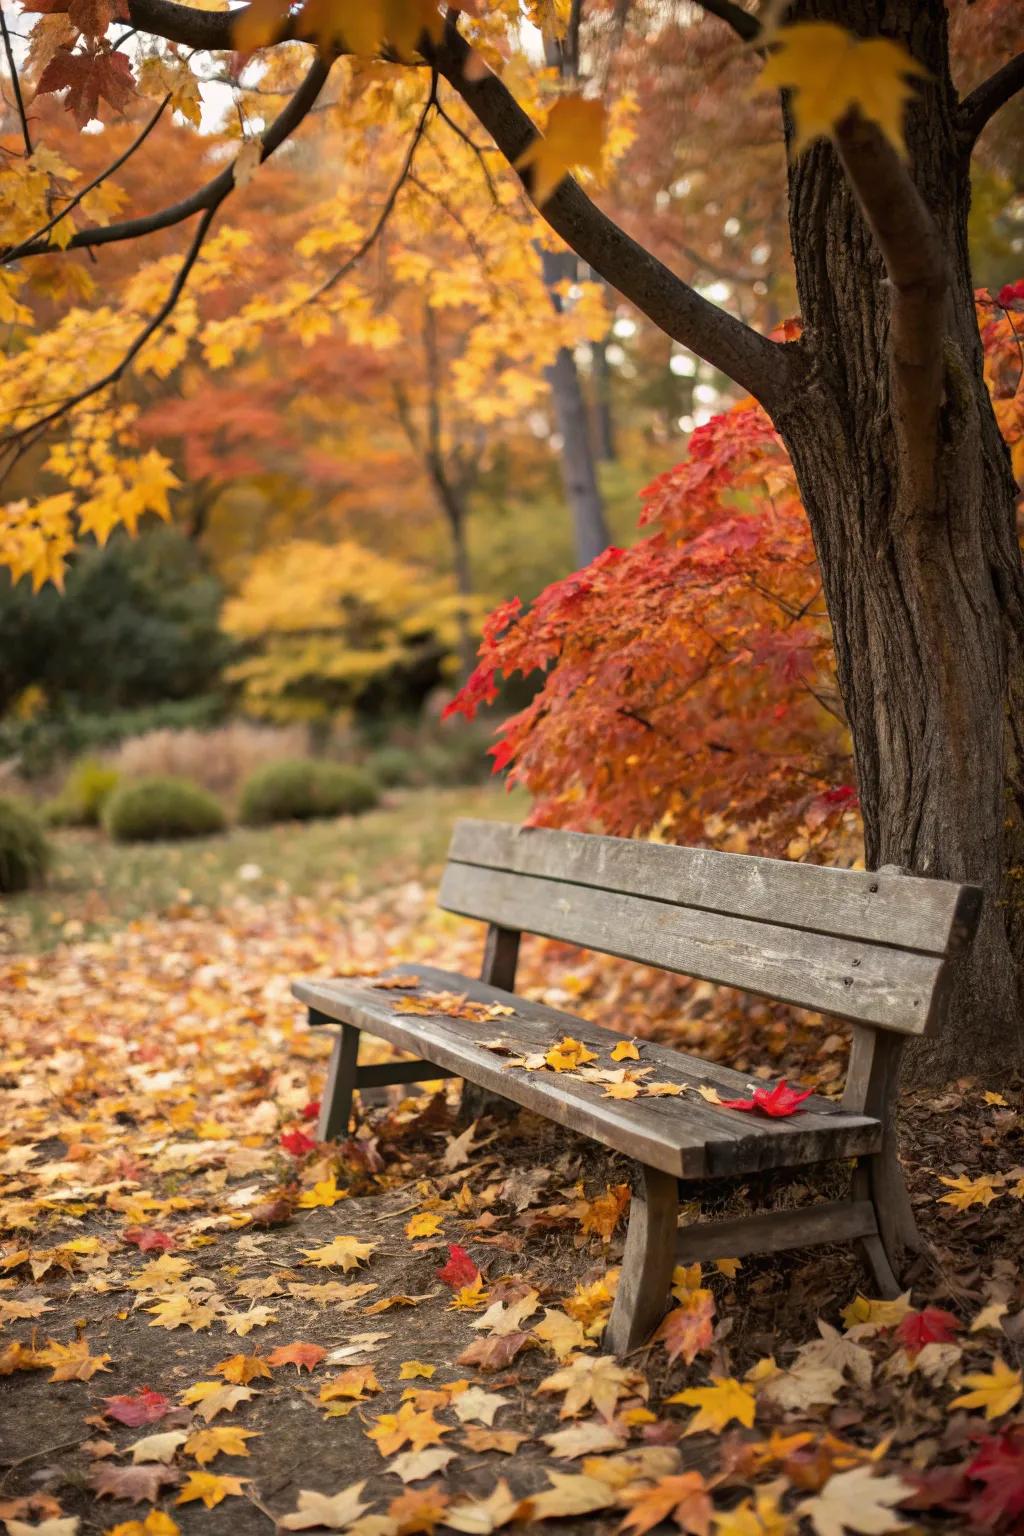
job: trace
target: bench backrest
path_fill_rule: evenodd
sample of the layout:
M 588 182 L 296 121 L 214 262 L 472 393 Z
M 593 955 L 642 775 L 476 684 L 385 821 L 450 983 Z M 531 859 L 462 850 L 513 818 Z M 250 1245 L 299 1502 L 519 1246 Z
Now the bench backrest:
M 594 835 L 526 828 L 469 819 L 457 822 L 440 891 L 441 907 L 504 929 L 548 937 L 903 1034 L 925 1034 L 937 1027 L 947 991 L 948 961 L 970 943 L 978 920 L 983 892 L 977 887 L 911 876 L 895 870 L 863 872 Z

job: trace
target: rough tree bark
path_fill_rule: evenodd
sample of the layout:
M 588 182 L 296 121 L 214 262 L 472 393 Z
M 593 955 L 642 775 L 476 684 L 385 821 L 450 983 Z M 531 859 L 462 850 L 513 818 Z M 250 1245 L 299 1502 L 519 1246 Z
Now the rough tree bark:
M 790 222 L 808 367 L 805 386 L 773 414 L 793 459 L 817 549 L 834 637 L 839 681 L 853 736 L 869 868 L 891 862 L 925 875 L 980 882 L 989 894 L 982 930 L 959 981 L 948 1034 L 909 1057 L 913 1078 L 938 1083 L 962 1073 L 1005 1074 L 1021 1061 L 1024 1026 L 1024 570 L 1016 527 L 1014 482 L 984 381 L 967 245 L 970 137 L 950 79 L 945 8 L 940 0 L 796 0 L 790 19 L 831 19 L 864 35 L 896 36 L 932 74 L 908 116 L 908 141 L 914 180 L 938 231 L 944 276 L 936 291 L 923 265 L 912 298 L 940 341 L 937 431 L 901 403 L 897 369 L 905 368 L 910 400 L 928 391 L 927 360 L 894 331 L 893 286 L 850 182 L 864 144 L 855 124 L 839 134 L 840 154 L 824 141 L 790 164 Z

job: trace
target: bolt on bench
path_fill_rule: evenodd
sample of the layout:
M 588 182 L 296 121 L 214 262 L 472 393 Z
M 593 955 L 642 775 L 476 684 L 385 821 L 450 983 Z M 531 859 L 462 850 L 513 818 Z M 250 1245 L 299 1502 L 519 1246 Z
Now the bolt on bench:
M 450 991 L 515 1009 L 495 1027 L 460 1018 L 402 1013 L 401 993 L 354 980 L 300 980 L 292 986 L 314 1025 L 340 1023 L 321 1109 L 321 1139 L 347 1133 L 355 1088 L 456 1076 L 628 1155 L 640 1165 L 606 1347 L 621 1354 L 650 1334 L 664 1312 L 676 1262 L 749 1255 L 823 1243 L 855 1241 L 883 1296 L 895 1296 L 905 1253 L 920 1246 L 897 1154 L 894 1120 L 898 1062 L 907 1038 L 936 1031 L 946 1009 L 952 964 L 973 938 L 983 897 L 980 888 L 910 876 L 894 868 L 861 872 L 615 838 L 464 820 L 456 824 L 440 891 L 441 908 L 489 923 L 481 980 L 423 966 L 396 967 L 390 975 L 415 974 L 425 989 Z M 813 1095 L 789 1118 L 772 1120 L 710 1104 L 696 1092 L 620 1100 L 603 1097 L 601 1084 L 566 1072 L 513 1070 L 478 1038 L 495 1029 L 522 1055 L 543 1050 L 567 1034 L 606 1054 L 623 1036 L 572 1015 L 528 1001 L 513 993 L 520 936 L 525 931 L 844 1018 L 853 1024 L 853 1047 L 842 1104 Z M 706 1181 L 855 1158 L 848 1199 L 678 1228 L 678 1179 Z M 662 1081 L 716 1089 L 722 1098 L 747 1097 L 746 1075 L 666 1046 L 644 1044 L 642 1059 Z M 384 1039 L 418 1059 L 360 1067 L 357 1056 L 361 1030 Z

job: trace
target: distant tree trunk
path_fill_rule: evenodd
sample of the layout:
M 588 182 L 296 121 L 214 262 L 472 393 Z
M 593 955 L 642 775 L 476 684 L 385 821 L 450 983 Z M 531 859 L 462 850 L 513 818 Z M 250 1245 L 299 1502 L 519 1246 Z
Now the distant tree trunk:
M 453 568 L 457 592 L 461 598 L 468 600 L 457 609 L 458 645 L 461 679 L 465 680 L 474 669 L 476 662 L 476 640 L 471 622 L 469 600 L 473 594 L 473 587 L 466 535 L 466 503 L 462 486 L 455 483 L 447 473 L 443 463 L 439 460 L 428 465 L 437 500 L 445 515 L 452 543 Z
M 611 372 L 607 357 L 607 338 L 592 345 L 594 386 L 593 431 L 594 449 L 598 461 L 608 463 L 617 459 L 611 398 Z
M 557 428 L 562 441 L 560 460 L 564 487 L 572 518 L 576 558 L 581 565 L 587 564 L 605 549 L 610 541 L 598 479 L 586 404 L 574 358 L 568 348 L 560 348 L 555 363 L 546 370 L 551 389 Z M 544 279 L 557 311 L 562 303 L 556 287 L 575 269 L 575 258 L 571 254 L 543 251 L 542 258 Z
M 969 164 L 950 79 L 945 6 L 933 0 L 796 0 L 790 19 L 821 18 L 856 30 L 901 38 L 932 75 L 908 123 L 915 181 L 940 233 L 949 280 L 936 299 L 934 326 L 945 335 L 937 442 L 899 416 L 890 366 L 892 296 L 877 248 L 831 145 L 823 141 L 790 164 L 791 231 L 804 333 L 816 365 L 776 419 L 794 462 L 814 535 L 834 637 L 839 681 L 853 736 L 869 867 L 892 863 L 924 875 L 983 883 L 988 893 L 982 929 L 961 975 L 947 1034 L 912 1055 L 911 1076 L 937 1084 L 962 1074 L 1005 1075 L 1024 1058 L 1024 576 L 1016 523 L 1015 488 L 984 380 L 967 245 Z

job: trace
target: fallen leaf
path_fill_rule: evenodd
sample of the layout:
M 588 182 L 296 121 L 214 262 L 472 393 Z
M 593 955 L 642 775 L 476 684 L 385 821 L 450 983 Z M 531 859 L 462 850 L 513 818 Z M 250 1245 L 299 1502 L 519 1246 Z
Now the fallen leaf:
M 401 1449 L 408 1442 L 413 1450 L 422 1450 L 429 1446 L 440 1443 L 442 1436 L 453 1431 L 448 1427 L 438 1424 L 431 1411 L 419 1412 L 411 1402 L 404 1402 L 396 1414 L 386 1413 L 375 1420 L 375 1427 L 367 1432 L 369 1438 L 375 1442 L 382 1456 L 386 1457 Z
M 208 1510 L 223 1502 L 225 1497 L 240 1496 L 244 1493 L 244 1482 L 235 1476 L 215 1474 L 202 1470 L 198 1472 L 190 1472 L 175 1502 L 178 1505 L 200 1500 Z
M 399 1374 L 399 1380 L 407 1380 L 419 1378 L 431 1379 L 436 1371 L 438 1366 L 431 1364 L 426 1364 L 417 1360 L 409 1360 L 401 1363 Z
M 1009 1412 L 1021 1399 L 1023 1391 L 1021 1370 L 1012 1370 L 1000 1357 L 996 1356 L 991 1373 L 979 1372 L 966 1374 L 961 1379 L 959 1385 L 973 1388 L 970 1392 L 960 1395 L 950 1403 L 950 1408 L 984 1408 L 986 1419 L 990 1420 Z
M 237 1354 L 218 1363 L 212 1368 L 233 1384 L 247 1385 L 251 1380 L 259 1378 L 272 1379 L 272 1373 L 265 1358 L 258 1355 Z
M 399 1476 L 404 1483 L 421 1481 L 443 1470 L 452 1460 L 456 1459 L 457 1453 L 443 1447 L 437 1447 L 418 1451 L 411 1450 L 401 1453 L 390 1462 L 388 1471 Z
M 249 1456 L 246 1442 L 249 1438 L 258 1437 L 259 1433 L 233 1425 L 223 1425 L 191 1432 L 185 1444 L 185 1451 L 203 1468 L 218 1455 Z
M 322 1527 L 332 1530 L 343 1530 L 357 1520 L 369 1507 L 361 1498 L 365 1484 L 364 1480 L 330 1496 L 307 1490 L 299 1490 L 296 1511 L 278 1518 L 278 1525 L 285 1530 L 299 1530 Z
M 266 1363 L 273 1368 L 284 1365 L 295 1364 L 299 1375 L 304 1368 L 309 1373 L 325 1358 L 327 1351 L 319 1345 L 300 1341 L 296 1341 L 288 1345 L 278 1347 L 266 1357 Z
M 365 1243 L 350 1235 L 342 1235 L 333 1239 L 331 1243 L 312 1250 L 300 1250 L 305 1256 L 304 1262 L 321 1267 L 339 1267 L 346 1272 L 357 1267 L 371 1256 L 376 1246 L 374 1243 Z
M 559 1459 L 571 1460 L 580 1457 L 624 1449 L 626 1442 L 621 1432 L 607 1423 L 591 1420 L 541 1437 L 553 1456 Z
M 810 1521 L 818 1536 L 842 1536 L 845 1531 L 861 1533 L 865 1536 L 883 1536 L 889 1532 L 905 1529 L 907 1522 L 897 1517 L 892 1508 L 913 1491 L 909 1484 L 894 1476 L 876 1477 L 871 1466 L 862 1466 L 832 1476 L 818 1495 L 800 1503 L 799 1514 Z
M 498 1410 L 511 1400 L 495 1393 L 490 1393 L 474 1386 L 453 1399 L 452 1408 L 460 1423 L 475 1420 L 490 1427 Z
M 686 1365 L 690 1365 L 698 1353 L 711 1347 L 715 1309 L 713 1294 L 710 1290 L 699 1288 L 686 1292 L 679 1305 L 667 1314 L 654 1335 L 655 1341 L 664 1344 L 670 1366 L 681 1356 Z
M 157 1462 L 167 1465 L 173 1460 L 176 1452 L 187 1440 L 187 1433 L 180 1431 L 167 1431 L 146 1436 L 133 1443 L 130 1448 L 133 1464 Z
M 630 1510 L 620 1529 L 640 1536 L 671 1517 L 678 1529 L 688 1536 L 709 1536 L 713 1507 L 704 1478 L 699 1472 L 692 1471 L 662 1478 L 655 1484 L 624 1489 L 619 1500 Z
M 585 1515 L 608 1507 L 615 1502 L 615 1494 L 603 1481 L 581 1474 L 566 1474 L 551 1469 L 547 1474 L 551 1487 L 531 1496 L 521 1504 L 520 1519 L 535 1520 Z
M 684 1430 L 687 1435 L 704 1431 L 719 1433 L 730 1422 L 735 1419 L 747 1428 L 752 1428 L 756 1409 L 755 1396 L 749 1388 L 733 1378 L 711 1376 L 713 1386 L 683 1390 L 666 1399 L 667 1403 L 682 1403 L 699 1409 Z
M 108 1463 L 99 1463 L 89 1473 L 87 1481 L 98 1497 L 109 1497 L 134 1503 L 146 1501 L 151 1503 L 160 1497 L 163 1486 L 178 1484 L 178 1475 L 158 1464 L 123 1467 L 114 1466 Z
M 504 1478 L 499 1478 L 487 1499 L 464 1499 L 450 1506 L 445 1514 L 444 1524 L 469 1536 L 487 1536 L 515 1519 L 521 1503 Z
M 634 1040 L 623 1040 L 616 1044 L 610 1052 L 611 1059 L 617 1062 L 624 1060 L 640 1060 L 640 1053 Z
M 639 1396 L 646 1399 L 648 1392 L 647 1382 L 640 1372 L 622 1365 L 612 1356 L 579 1357 L 540 1383 L 536 1389 L 538 1393 L 565 1392 L 559 1418 L 577 1416 L 590 1402 L 606 1421 L 614 1418 L 618 1399 L 627 1396 Z
M 545 1062 L 556 1072 L 573 1071 L 582 1064 L 597 1059 L 596 1053 L 589 1051 L 583 1042 L 567 1036 L 549 1048 L 544 1057 Z M 535 201 L 543 200 L 535 197 Z
M 197 1412 L 207 1422 L 211 1422 L 220 1412 L 231 1411 L 241 1403 L 249 1400 L 255 1395 L 248 1387 L 227 1385 L 220 1382 L 210 1381 L 202 1381 L 195 1384 L 182 1394 L 182 1401 L 184 1405 L 198 1404 Z
M 773 1118 L 788 1117 L 795 1113 L 801 1103 L 812 1095 L 813 1090 L 800 1091 L 790 1088 L 784 1078 L 770 1090 L 760 1087 L 755 1088 L 751 1099 L 718 1100 L 722 1107 L 740 1111 L 759 1112 Z
M 103 1398 L 105 1406 L 104 1415 L 130 1427 L 136 1427 L 157 1421 L 167 1413 L 170 1407 L 170 1403 L 167 1397 L 160 1393 L 145 1388 L 137 1395 L 120 1395 Z

